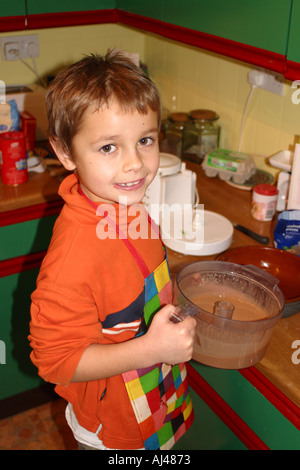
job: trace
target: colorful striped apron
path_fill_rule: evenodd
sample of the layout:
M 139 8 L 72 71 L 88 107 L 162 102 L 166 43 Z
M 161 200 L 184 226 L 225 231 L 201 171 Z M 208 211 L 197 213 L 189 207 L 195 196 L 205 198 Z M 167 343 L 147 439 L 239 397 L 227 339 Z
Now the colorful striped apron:
M 145 449 L 150 450 L 160 449 L 165 450 L 171 449 L 179 438 L 183 435 L 192 424 L 194 417 L 193 409 L 188 384 L 185 364 L 179 364 L 172 366 L 164 363 L 154 365 L 150 367 L 131 371 L 122 374 L 130 401 L 134 411 L 144 441 Z M 144 277 L 145 281 L 145 301 L 142 333 L 139 329 L 137 336 L 146 332 L 155 313 L 168 303 L 172 303 L 172 287 L 166 256 L 164 261 L 151 273 Z M 136 261 L 141 271 L 145 273 L 146 266 L 142 267 L 139 263 L 139 256 Z
M 194 417 L 192 402 L 189 389 L 185 364 L 170 365 L 162 363 L 147 368 L 130 371 L 122 374 L 126 389 L 143 438 L 145 450 L 155 450 L 159 449 L 166 450 L 171 449 L 179 438 L 183 435 L 192 424 Z M 163 261 L 151 274 L 143 259 L 128 239 L 110 219 L 106 217 L 107 222 L 112 224 L 134 258 L 145 280 L 145 304 L 140 327 L 135 337 L 145 334 L 151 323 L 153 317 L 164 305 L 172 303 L 172 285 L 165 249 L 165 257 Z M 149 221 L 155 231 L 159 233 L 157 226 L 148 214 Z M 98 208 L 79 188 L 79 193 L 83 195 L 94 207 Z

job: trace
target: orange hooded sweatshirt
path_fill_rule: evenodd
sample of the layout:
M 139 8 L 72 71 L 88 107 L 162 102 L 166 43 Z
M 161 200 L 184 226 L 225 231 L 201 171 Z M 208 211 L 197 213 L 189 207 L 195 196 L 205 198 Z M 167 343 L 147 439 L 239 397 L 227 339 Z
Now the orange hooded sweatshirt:
M 133 338 L 138 328 L 139 320 L 143 312 L 144 300 L 144 278 L 133 257 L 124 243 L 107 223 L 78 191 L 78 179 L 73 173 L 65 179 L 61 185 L 59 193 L 64 200 L 65 204 L 56 222 L 48 251 L 43 261 L 37 281 L 37 287 L 32 296 L 30 332 L 29 338 L 32 349 L 31 359 L 38 369 L 39 375 L 46 381 L 56 384 L 55 391 L 73 405 L 73 410 L 80 425 L 92 432 L 96 432 L 101 422 L 102 427 L 98 436 L 106 447 L 117 449 L 135 449 L 143 447 L 143 441 L 121 375 L 90 382 L 71 383 L 72 376 L 85 349 L 92 343 L 106 344 L 122 342 Z M 114 216 L 118 225 L 123 232 L 128 232 L 128 238 L 144 260 L 151 273 L 164 259 L 164 252 L 161 242 L 148 223 L 148 216 L 142 205 L 126 207 L 114 204 L 110 215 Z M 130 238 L 131 233 L 135 233 L 144 226 L 144 236 Z M 145 226 L 148 234 L 145 238 Z

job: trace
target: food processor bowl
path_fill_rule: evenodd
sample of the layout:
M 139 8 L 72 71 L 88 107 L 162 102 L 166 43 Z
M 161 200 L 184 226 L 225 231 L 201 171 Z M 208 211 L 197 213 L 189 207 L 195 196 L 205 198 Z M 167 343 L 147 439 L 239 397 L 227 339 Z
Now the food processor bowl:
M 278 281 L 275 277 L 259 268 L 252 266 L 243 266 L 228 262 L 214 261 L 194 262 L 182 268 L 177 274 L 174 292 L 174 304 L 185 309 L 191 306 L 197 313 L 193 315 L 197 322 L 193 356 L 194 360 L 210 366 L 225 369 L 239 369 L 251 366 L 260 361 L 264 355 L 271 337 L 275 325 L 281 316 L 284 305 L 284 297 L 277 285 Z

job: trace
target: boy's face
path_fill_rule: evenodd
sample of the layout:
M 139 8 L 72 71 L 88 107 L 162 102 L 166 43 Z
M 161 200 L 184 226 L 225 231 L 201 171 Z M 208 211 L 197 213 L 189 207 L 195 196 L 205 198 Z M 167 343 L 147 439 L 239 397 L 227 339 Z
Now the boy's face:
M 88 111 L 84 117 L 80 130 L 75 136 L 72 143 L 72 156 L 73 162 L 69 159 L 68 170 L 76 169 L 82 190 L 94 202 L 119 202 L 120 197 L 125 197 L 128 205 L 138 203 L 143 199 L 146 189 L 153 179 L 158 169 L 159 163 L 158 130 L 157 113 L 150 110 L 146 115 L 141 114 L 136 111 L 126 113 L 120 108 L 119 104 L 113 101 L 109 106 L 94 112 Z M 124 203 L 124 198 L 120 202 Z

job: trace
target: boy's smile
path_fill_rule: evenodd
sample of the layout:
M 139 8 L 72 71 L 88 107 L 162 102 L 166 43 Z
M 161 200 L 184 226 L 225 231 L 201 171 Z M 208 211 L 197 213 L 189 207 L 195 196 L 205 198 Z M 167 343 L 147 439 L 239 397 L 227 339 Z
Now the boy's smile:
M 109 106 L 95 111 L 88 111 L 83 118 L 81 126 L 72 143 L 72 160 L 62 162 L 69 170 L 76 169 L 82 189 L 87 196 L 95 202 L 103 202 L 119 203 L 120 197 L 129 205 L 141 202 L 147 188 L 152 181 L 158 169 L 159 163 L 158 130 L 157 113 L 150 110 L 147 114 L 140 114 L 137 110 L 125 112 L 116 101 L 112 101 Z

